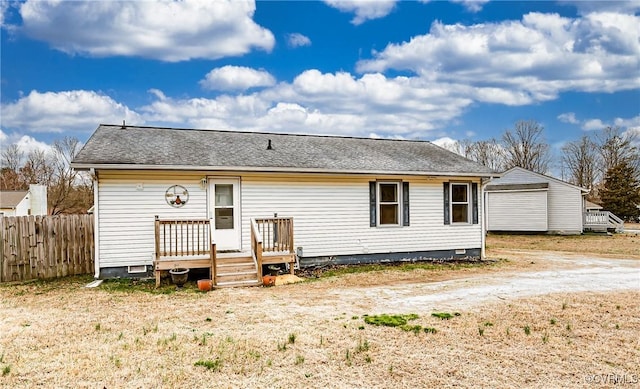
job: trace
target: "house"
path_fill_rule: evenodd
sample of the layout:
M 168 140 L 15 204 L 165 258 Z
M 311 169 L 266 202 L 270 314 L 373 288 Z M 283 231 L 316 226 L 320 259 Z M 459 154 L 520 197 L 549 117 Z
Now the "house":
M 48 215 L 47 196 L 47 189 L 46 185 L 29 184 L 29 190 L 13 191 L 6 190 L 0 191 L 0 216 L 6 217 L 13 216 Z
M 585 207 L 585 196 L 589 191 L 552 177 L 537 173 L 519 167 L 515 167 L 503 173 L 501 177 L 493 180 L 485 188 L 485 198 L 486 222 L 488 231 L 537 232 L 565 234 L 581 234 L 583 230 L 583 211 Z
M 446 258 L 480 258 L 483 245 L 482 207 L 479 202 L 483 182 L 496 174 L 487 168 L 428 142 L 327 136 L 262 133 L 109 125 L 100 125 L 71 163 L 75 170 L 91 170 L 95 178 L 96 277 L 145 276 L 156 270 L 165 270 L 187 264 L 206 267 L 211 259 L 211 273 L 217 285 L 240 281 L 240 273 L 249 274 L 244 281 L 249 284 L 259 278 L 264 264 L 281 262 L 303 267 L 325 264 L 342 264 Z M 208 240 L 216 245 L 208 249 Z M 232 272 L 238 277 L 227 277 Z
M 598 212 L 603 210 L 603 207 L 600 205 L 587 200 L 585 200 L 585 211 L 588 212 Z

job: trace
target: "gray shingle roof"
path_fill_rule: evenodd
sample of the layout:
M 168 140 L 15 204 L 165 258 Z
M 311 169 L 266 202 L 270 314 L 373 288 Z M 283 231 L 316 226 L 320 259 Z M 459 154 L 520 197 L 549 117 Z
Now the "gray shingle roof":
M 28 191 L 12 191 L 4 190 L 0 192 L 0 209 L 15 209 L 18 204 L 23 200 L 28 193 Z
M 477 163 L 425 141 L 409 141 L 326 136 L 183 129 L 127 126 L 123 129 L 121 125 L 100 125 L 72 162 L 73 168 L 106 168 L 110 166 L 133 169 L 185 169 L 273 171 L 381 173 L 391 173 L 481 176 L 496 175 L 493 171 Z M 270 139 L 273 150 L 266 150 Z

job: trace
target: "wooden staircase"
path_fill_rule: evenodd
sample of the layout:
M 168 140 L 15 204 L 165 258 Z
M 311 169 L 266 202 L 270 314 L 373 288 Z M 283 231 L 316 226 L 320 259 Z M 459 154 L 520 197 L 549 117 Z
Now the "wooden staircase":
M 260 285 L 257 266 L 250 253 L 218 253 L 216 258 L 215 271 L 215 287 L 219 288 L 226 287 L 251 286 L 256 286 Z
M 161 219 L 155 216 L 155 253 L 154 268 L 156 279 L 156 286 L 160 285 L 162 272 L 177 268 L 209 268 L 213 279 L 214 287 L 258 286 L 262 284 L 262 265 L 288 264 L 292 275 L 296 264 L 293 239 L 293 218 L 271 218 L 251 219 L 251 252 L 217 252 L 215 241 L 211 239 L 212 234 L 210 220 L 206 219 Z

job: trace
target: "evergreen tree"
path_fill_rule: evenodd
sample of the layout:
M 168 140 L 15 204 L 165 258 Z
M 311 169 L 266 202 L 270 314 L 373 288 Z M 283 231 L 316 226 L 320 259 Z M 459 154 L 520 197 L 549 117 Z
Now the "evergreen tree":
M 606 171 L 604 187 L 600 192 L 603 208 L 615 214 L 625 220 L 637 220 L 640 215 L 640 210 L 638 207 L 640 204 L 640 181 L 637 176 L 634 168 L 628 161 L 624 160 Z

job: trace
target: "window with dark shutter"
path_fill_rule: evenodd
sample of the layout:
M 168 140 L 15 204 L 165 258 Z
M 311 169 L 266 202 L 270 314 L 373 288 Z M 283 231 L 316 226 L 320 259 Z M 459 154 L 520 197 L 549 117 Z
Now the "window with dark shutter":
M 392 181 L 388 182 L 380 181 L 378 182 L 369 182 L 370 196 L 370 227 L 381 226 L 409 226 L 410 219 L 409 210 L 409 182 L 396 182 Z
M 378 182 L 378 219 L 379 225 L 400 225 L 400 217 L 401 217 L 399 208 L 400 204 L 400 186 L 398 182 Z
M 450 186 L 451 200 L 450 198 L 451 210 L 450 214 L 451 216 L 451 223 L 469 223 L 469 213 L 470 209 L 469 205 L 469 184 L 463 183 L 451 183 Z

